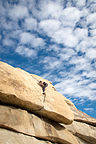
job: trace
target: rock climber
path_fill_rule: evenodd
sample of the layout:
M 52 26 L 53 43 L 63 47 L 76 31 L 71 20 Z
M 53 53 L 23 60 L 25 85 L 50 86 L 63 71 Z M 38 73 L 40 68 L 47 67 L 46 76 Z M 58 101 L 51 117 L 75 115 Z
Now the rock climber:
M 45 88 L 49 85 L 45 82 L 39 81 L 39 85 L 42 87 L 43 93 L 44 95 L 45 93 Z
M 43 88 L 43 86 L 44 86 L 42 81 L 39 81 L 39 85 Z
M 49 85 L 45 82 L 43 82 L 43 93 L 45 93 L 45 88 Z

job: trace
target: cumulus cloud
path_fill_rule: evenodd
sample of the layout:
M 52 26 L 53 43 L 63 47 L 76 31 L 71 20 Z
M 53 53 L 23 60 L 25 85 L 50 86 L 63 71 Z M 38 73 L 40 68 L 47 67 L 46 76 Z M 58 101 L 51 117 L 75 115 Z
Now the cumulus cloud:
M 27 32 L 24 32 L 20 34 L 20 42 L 26 44 L 24 43 L 28 43 L 31 42 L 31 41 L 33 37 L 33 35 L 31 35 L 31 34 Z
M 77 37 L 79 41 L 81 40 L 85 40 L 83 39 L 86 38 L 88 35 L 88 30 L 86 29 L 76 28 L 74 32 L 75 36 Z
M 3 16 L 5 16 L 6 12 L 6 10 L 3 6 L 3 4 L 1 0 L 0 3 L 0 14 Z
M 15 51 L 17 51 L 15 52 L 23 56 L 27 57 L 31 57 L 32 58 L 36 56 L 36 51 L 34 49 L 30 49 L 26 47 L 22 46 L 18 46 Z
M 96 13 L 93 13 L 87 16 L 87 24 L 94 24 L 95 23 L 96 25 Z
M 87 25 L 86 20 L 87 22 L 86 17 L 90 14 L 88 9 L 86 8 L 88 7 L 84 7 L 81 11 L 81 17 L 82 15 L 84 19 L 81 19 L 81 23 L 79 23 L 83 26 L 81 27 L 86 27 Z
M 59 46 L 55 44 L 50 44 L 50 46 L 46 48 L 47 51 L 51 51 L 52 53 L 52 51 L 58 54 L 59 54 L 59 53 L 61 50 L 60 46 Z
M 77 8 L 73 7 L 67 7 L 69 8 L 65 8 L 62 12 L 60 19 L 63 25 L 63 26 L 67 26 L 74 27 L 77 21 L 79 21 L 81 14 L 81 13 Z
M 87 86 L 90 87 L 92 89 L 96 89 L 96 83 L 92 83 L 94 82 L 91 83 Z
M 14 44 L 14 42 L 10 39 L 7 38 L 3 39 L 2 43 L 3 41 L 3 46 L 8 46 L 12 47 Z
M 67 61 L 70 59 L 68 58 L 70 58 L 74 55 L 76 54 L 74 50 L 70 48 L 66 49 L 62 49 L 60 53 L 57 55 L 59 56 L 61 61 L 65 61 L 63 60 Z
M 84 108 L 85 111 L 94 111 L 94 109 L 92 108 Z
M 49 0 L 46 1 L 44 0 L 40 0 L 38 1 L 38 5 L 37 8 L 39 9 L 34 9 L 33 7 L 32 12 L 34 16 L 35 17 L 39 19 L 39 20 L 48 19 L 50 16 L 50 18 L 54 18 L 58 19 L 60 16 L 63 8 L 61 4 L 60 6 L 60 3 L 55 1 L 54 2 L 51 0 L 47 1 Z
M 93 79 L 91 78 L 95 78 L 92 80 L 95 80 L 96 76 L 95 77 L 96 71 L 94 70 L 90 71 L 90 69 L 88 73 L 87 72 L 87 77 Z
M 57 68 L 60 68 L 62 64 L 61 60 L 60 62 L 58 58 L 54 57 L 53 57 L 48 56 L 44 58 L 42 62 L 44 63 L 44 69 L 48 70 L 52 70 L 52 71 Z
M 0 34 L 0 41 L 2 37 Z
M 77 0 L 73 0 L 76 6 L 76 7 L 81 8 L 83 8 L 85 6 L 86 2 L 86 0 L 79 0 L 81 1 Z
M 39 37 L 37 37 L 34 35 L 28 32 L 22 32 L 20 35 L 20 43 L 23 44 L 29 44 L 27 43 L 31 44 L 32 47 L 37 47 L 44 46 L 45 43 L 43 39 Z
M 96 13 L 91 13 L 93 14 L 89 14 L 87 17 L 87 26 L 88 24 L 91 29 L 96 29 Z
M 76 98 L 76 97 L 80 98 L 84 98 L 86 97 L 91 100 L 96 100 L 95 93 L 95 91 L 92 91 L 89 87 L 85 86 L 88 84 L 89 80 L 84 80 L 80 75 L 78 76 L 77 74 L 75 78 L 74 74 L 75 74 L 73 70 L 73 75 L 69 74 L 71 75 L 67 75 L 67 77 L 63 78 L 63 82 L 62 79 L 55 85 L 55 88 L 59 91 L 64 95 L 69 95 L 70 97 L 70 94 L 72 99 L 72 97 Z
M 26 29 L 27 30 L 36 30 L 37 28 L 37 20 L 31 17 L 27 18 L 26 18 L 24 22 L 24 26 Z
M 55 43 L 64 44 L 66 46 L 71 47 L 75 47 L 77 45 L 78 41 L 77 37 L 72 33 L 72 29 L 70 28 L 63 28 L 65 29 L 61 29 L 57 31 L 56 31 L 52 37 L 53 41 L 57 42 Z
M 44 31 L 42 32 L 45 32 L 48 36 L 52 36 L 59 28 L 60 30 L 60 21 L 52 19 L 46 19 L 48 20 L 44 20 L 40 21 L 39 26 L 40 29 Z
M 91 31 L 90 29 L 90 35 L 92 36 L 96 36 L 96 29 L 92 29 Z
M 18 24 L 12 21 L 7 21 L 5 17 L 1 17 L 1 21 L 0 26 L 2 29 L 8 31 L 6 30 L 11 30 L 9 31 L 13 30 L 17 30 L 19 28 Z
M 88 49 L 86 53 L 87 57 L 92 59 L 96 59 L 96 49 L 92 48 Z
M 16 5 L 10 9 L 8 14 L 9 14 L 10 17 L 15 20 L 24 18 L 24 17 L 28 16 L 28 11 L 27 7 L 18 5 Z

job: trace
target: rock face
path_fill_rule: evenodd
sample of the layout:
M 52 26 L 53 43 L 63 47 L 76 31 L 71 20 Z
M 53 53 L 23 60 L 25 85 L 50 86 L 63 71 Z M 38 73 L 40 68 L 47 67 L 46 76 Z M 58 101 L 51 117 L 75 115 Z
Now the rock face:
M 91 117 L 79 110 L 75 107 L 70 104 L 69 105 L 74 114 L 74 120 L 72 124 L 67 126 L 68 125 L 64 125 L 67 130 L 68 130 L 77 137 L 78 142 L 81 144 L 96 144 L 96 119 L 95 119 Z
M 85 123 L 78 122 L 74 121 L 70 126 L 65 125 L 66 128 L 76 136 L 86 141 L 87 142 L 91 143 L 92 144 L 96 144 L 96 127 L 91 126 Z
M 50 82 L 38 76 L 25 72 L 25 71 L 18 68 L 14 68 L 6 63 L 0 62 L 0 144 L 28 144 L 26 143 L 35 144 L 89 144 L 96 144 L 96 119 L 94 119 L 76 109 L 76 108 L 72 102 L 67 99 L 59 93 L 56 90 Z M 40 80 L 48 83 L 48 88 L 47 86 L 46 90 L 44 95 L 41 87 L 38 83 Z
M 93 118 L 89 116 L 81 111 L 77 109 L 75 108 L 77 107 L 70 106 L 70 107 L 74 114 L 74 120 L 80 122 L 88 124 L 96 127 L 96 119 Z
M 39 138 L 41 138 L 45 140 L 48 140 L 53 142 L 73 144 L 73 143 L 78 144 L 78 143 L 75 137 L 63 126 L 55 122 L 53 122 L 45 118 L 40 118 L 32 114 L 29 114 L 27 111 L 10 107 L 4 106 L 0 106 L 0 117 L 1 115 L 2 119 L 0 119 L 0 126 L 4 128 L 4 127 L 10 129 L 14 130 L 14 131 Z
M 43 81 L 45 81 L 48 83 L 48 87 L 46 89 L 46 95 L 42 94 L 42 89 L 38 84 L 39 78 L 36 78 L 28 73 L 20 69 L 11 67 L 7 64 L 0 62 L 0 100 L 5 103 L 11 104 L 22 108 L 33 112 L 35 113 L 42 114 L 42 115 L 61 123 L 71 124 L 74 118 L 74 116 L 72 112 L 64 100 L 64 98 L 61 94 L 54 90 L 52 85 L 49 82 L 43 79 Z
M 52 144 L 52 143 L 47 141 L 39 140 L 36 138 L 25 135 L 21 133 L 14 132 L 4 129 L 0 129 L 0 144 Z

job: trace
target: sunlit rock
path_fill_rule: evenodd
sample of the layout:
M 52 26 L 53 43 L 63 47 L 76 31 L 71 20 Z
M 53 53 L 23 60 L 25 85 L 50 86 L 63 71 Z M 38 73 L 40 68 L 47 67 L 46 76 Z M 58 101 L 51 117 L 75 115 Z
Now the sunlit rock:
M 36 78 L 23 70 L 16 68 L 14 68 L 6 63 L 0 62 L 0 101 L 9 104 L 19 107 L 44 116 L 54 120 L 58 122 L 68 124 L 72 123 L 72 122 L 74 118 L 73 113 L 65 101 L 64 96 L 61 95 L 61 94 L 54 90 L 54 89 L 51 83 L 48 81 L 38 77 L 39 78 Z M 48 84 L 48 86 L 46 89 L 46 95 L 43 94 L 42 88 L 38 85 L 38 81 L 42 79 L 44 82 L 45 80 Z

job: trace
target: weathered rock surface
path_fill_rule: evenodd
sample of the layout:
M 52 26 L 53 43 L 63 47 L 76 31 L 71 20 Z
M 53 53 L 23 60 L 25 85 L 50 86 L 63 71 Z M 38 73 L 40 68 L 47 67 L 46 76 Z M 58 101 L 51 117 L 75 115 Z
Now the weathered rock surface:
M 59 124 L 55 122 L 51 122 L 50 120 L 43 118 L 40 119 L 40 118 L 32 114 L 29 114 L 27 111 L 14 108 L 13 108 L 6 106 L 0 106 L 0 118 L 1 116 L 0 123 L 0 127 L 1 127 L 13 130 L 19 132 L 23 133 L 24 134 L 37 137 L 37 138 L 41 138 L 45 140 L 48 140 L 53 142 L 69 144 L 78 144 L 78 142 L 76 138 L 67 130 L 62 126 Z
M 36 75 L 30 74 L 19 68 L 14 68 L 2 62 L 0 62 L 0 144 L 28 144 L 26 143 L 33 144 L 96 144 L 96 119 L 93 118 L 82 112 L 77 109 L 71 101 L 66 98 L 56 91 L 56 90 L 50 82 Z M 48 83 L 48 87 L 46 89 L 46 95 L 42 94 L 42 88 L 37 84 L 40 80 Z
M 91 126 L 85 123 L 77 122 L 75 121 L 70 125 L 69 126 L 65 125 L 66 128 L 76 136 L 82 139 L 82 140 L 86 140 L 84 141 L 88 142 L 92 144 L 96 144 L 96 127 Z
M 80 144 L 96 144 L 96 119 L 93 118 L 89 116 L 83 112 L 77 109 L 74 105 L 68 104 L 73 112 L 74 114 L 74 120 L 72 124 L 68 126 L 67 125 L 63 125 L 71 132 L 75 135 L 77 139 Z
M 87 142 L 86 141 L 81 139 L 82 138 L 76 137 L 78 141 L 79 144 L 91 144 Z
M 36 137 L 31 137 L 23 134 L 14 132 L 4 129 L 0 129 L 0 144 L 53 144 L 50 142 L 41 140 L 34 138 Z
M 70 107 L 74 114 L 74 120 L 80 122 L 88 124 L 96 127 L 96 119 L 93 118 L 89 116 L 83 112 L 77 109 L 76 107 L 70 106 Z
M 72 123 L 74 116 L 68 105 L 66 103 L 63 96 L 61 94 L 54 90 L 52 84 L 46 80 L 43 79 L 43 81 L 47 81 L 48 85 L 48 86 L 46 89 L 46 95 L 45 97 L 42 93 L 42 89 L 38 84 L 38 78 L 34 78 L 33 76 L 26 72 L 20 69 L 16 68 L 14 68 L 5 63 L 1 62 L 0 63 L 0 101 L 20 107 L 24 109 L 29 110 L 32 112 L 34 111 L 36 113 L 41 114 L 44 116 L 59 122 L 63 123 L 68 124 Z

